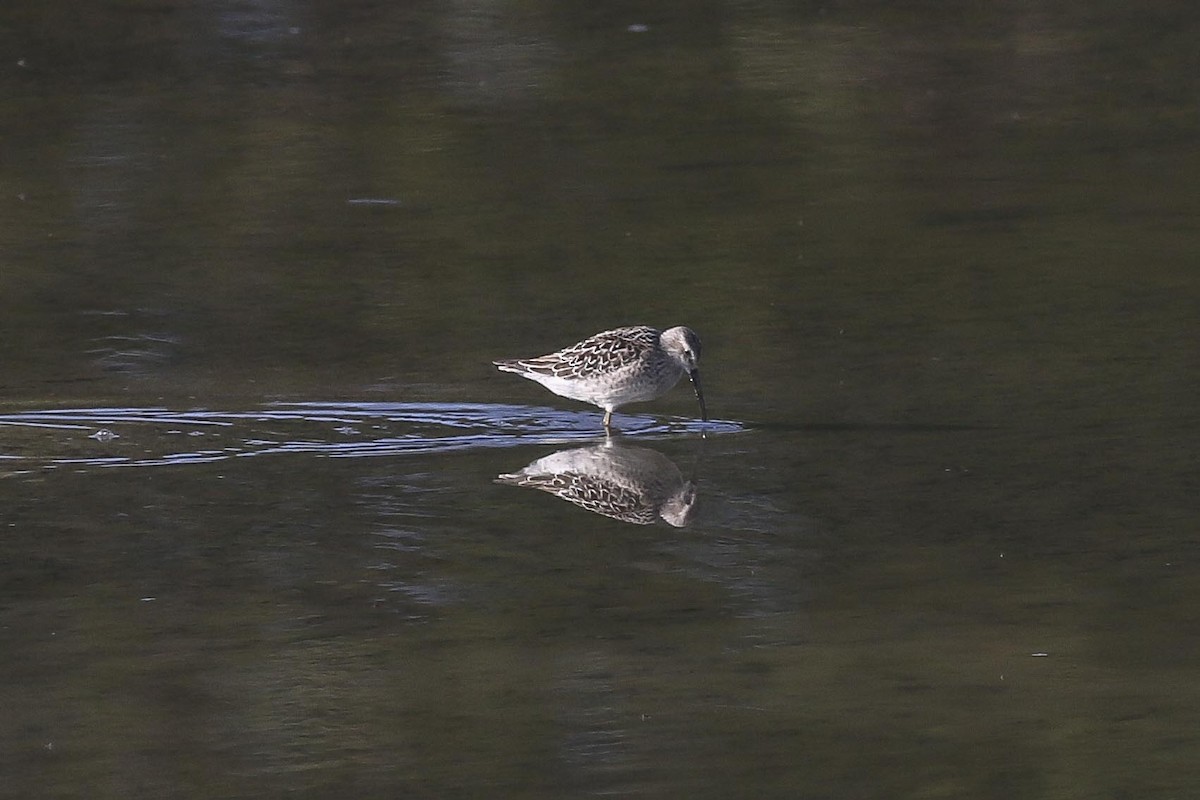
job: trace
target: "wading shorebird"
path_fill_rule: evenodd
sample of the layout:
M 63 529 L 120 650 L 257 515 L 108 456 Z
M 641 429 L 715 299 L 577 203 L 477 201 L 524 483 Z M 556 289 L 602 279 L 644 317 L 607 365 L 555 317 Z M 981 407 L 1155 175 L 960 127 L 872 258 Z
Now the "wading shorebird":
M 612 412 L 625 404 L 655 399 L 671 389 L 684 374 L 688 375 L 699 402 L 702 421 L 708 421 L 698 369 L 701 344 L 696 332 L 680 325 L 663 331 L 647 326 L 630 326 L 604 331 L 559 351 L 539 357 L 497 360 L 493 362 L 500 370 L 517 374 L 541 384 L 557 395 L 593 404 L 605 410 L 603 421 L 606 431 L 610 430 Z

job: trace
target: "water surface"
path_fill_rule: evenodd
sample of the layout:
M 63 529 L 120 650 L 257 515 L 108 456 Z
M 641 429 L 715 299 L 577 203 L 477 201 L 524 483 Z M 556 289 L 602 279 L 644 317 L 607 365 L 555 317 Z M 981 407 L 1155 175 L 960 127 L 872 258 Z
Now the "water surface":
M 1018 798 L 1189 797 L 1200 784 L 1197 501 L 1198 119 L 1194 75 L 1200 14 L 1187 7 L 1076 3 L 1043 8 L 745 2 L 670 5 L 299 2 L 6 3 L 0 11 L 0 122 L 0 701 L 0 794 L 15 797 L 979 797 Z M 492 369 L 491 359 L 547 352 L 609 327 L 640 323 L 697 329 L 712 426 L 700 425 L 687 387 L 617 416 L 622 435 L 606 442 L 598 413 Z M 580 485 L 574 499 L 502 475 Z

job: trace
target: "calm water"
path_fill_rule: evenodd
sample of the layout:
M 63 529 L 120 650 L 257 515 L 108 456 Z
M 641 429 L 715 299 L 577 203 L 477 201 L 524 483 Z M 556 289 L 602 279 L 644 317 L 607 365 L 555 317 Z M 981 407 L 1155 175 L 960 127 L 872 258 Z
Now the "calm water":
M 1016 4 L 952 13 L 937 5 L 734 2 L 701 4 L 278 2 L 80 4 L 15 0 L 0 15 L 0 632 L 0 797 L 200 797 L 1192 798 L 1200 785 L 1199 349 L 1200 139 L 1196 51 L 1200 12 L 1182 4 L 1061 3 L 1052 11 Z M 490 368 L 491 358 L 547 352 L 609 326 L 689 324 L 704 338 L 703 374 L 713 425 L 700 426 L 688 387 L 617 417 L 624 435 L 604 443 L 597 413 Z M 571 468 L 579 484 L 621 486 L 620 504 L 537 490 Z

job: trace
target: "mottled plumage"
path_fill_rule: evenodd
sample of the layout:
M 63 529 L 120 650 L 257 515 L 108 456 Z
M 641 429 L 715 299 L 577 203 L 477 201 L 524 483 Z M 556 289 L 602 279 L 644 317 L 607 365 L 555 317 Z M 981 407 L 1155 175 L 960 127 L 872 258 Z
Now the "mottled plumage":
M 684 374 L 689 376 L 700 404 L 702 419 L 708 420 L 698 373 L 701 346 L 699 338 L 691 329 L 681 326 L 662 331 L 646 326 L 630 326 L 602 332 L 559 351 L 539 357 L 497 360 L 493 362 L 500 370 L 515 373 L 540 383 L 555 394 L 593 404 L 605 410 L 604 425 L 607 430 L 610 426 L 612 412 L 622 405 L 654 399 L 672 388 Z

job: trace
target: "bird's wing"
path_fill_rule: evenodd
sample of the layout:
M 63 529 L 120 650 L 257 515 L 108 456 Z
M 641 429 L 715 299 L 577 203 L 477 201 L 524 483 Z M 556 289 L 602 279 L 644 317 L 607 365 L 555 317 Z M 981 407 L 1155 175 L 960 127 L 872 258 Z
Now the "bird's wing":
M 660 335 L 656 329 L 646 326 L 630 326 L 602 332 L 558 352 L 535 358 L 516 360 L 516 364 L 527 371 L 563 378 L 586 378 L 613 371 L 614 366 L 632 362 L 647 350 L 656 346 Z

